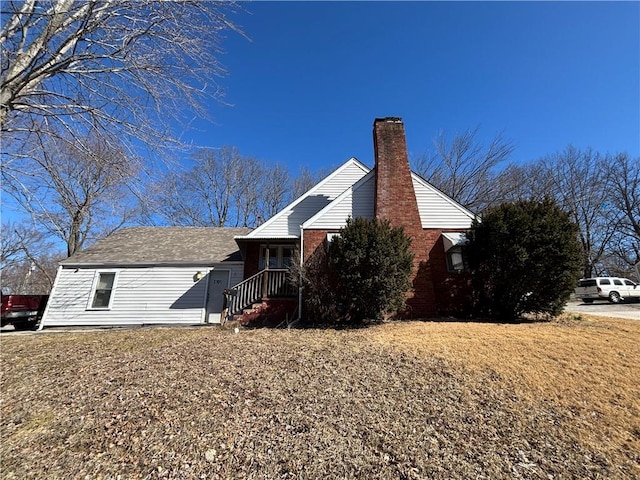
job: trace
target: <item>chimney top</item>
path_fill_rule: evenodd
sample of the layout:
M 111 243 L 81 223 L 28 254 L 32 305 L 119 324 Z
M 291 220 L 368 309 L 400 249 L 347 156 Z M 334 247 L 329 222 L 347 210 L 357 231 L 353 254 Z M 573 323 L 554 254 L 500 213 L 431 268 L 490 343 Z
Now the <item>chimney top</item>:
M 376 123 L 402 123 L 402 118 L 400 117 L 384 117 L 380 118 L 376 118 L 374 121 L 374 125 Z

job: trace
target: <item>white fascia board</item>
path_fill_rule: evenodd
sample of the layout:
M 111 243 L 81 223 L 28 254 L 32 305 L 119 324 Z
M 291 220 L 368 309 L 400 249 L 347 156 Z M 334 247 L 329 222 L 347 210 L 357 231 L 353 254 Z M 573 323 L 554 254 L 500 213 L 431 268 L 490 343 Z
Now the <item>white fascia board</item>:
M 75 269 L 102 269 L 119 268 L 123 269 L 130 268 L 148 268 L 159 267 L 198 268 L 206 268 L 214 266 L 240 265 L 244 263 L 242 260 L 232 261 L 221 261 L 210 260 L 199 262 L 131 262 L 127 263 L 119 262 L 112 262 L 102 263 L 98 262 L 78 263 L 67 263 L 60 265 L 64 270 Z
M 300 238 L 295 235 L 288 235 L 276 236 L 272 235 L 258 236 L 250 236 L 237 236 L 233 239 L 237 241 L 240 240 L 263 240 L 267 241 L 272 240 L 296 240 Z
M 331 210 L 338 205 L 347 197 L 351 195 L 370 179 L 376 173 L 372 170 L 350 187 L 348 188 L 330 203 L 313 216 L 303 223 L 302 228 L 304 229 L 308 228 L 319 219 L 321 218 Z
M 427 188 L 430 189 L 437 195 L 446 201 L 458 210 L 467 216 L 472 220 L 478 217 L 478 216 L 457 202 L 437 188 L 428 182 L 419 175 L 414 172 L 411 172 L 412 178 Z
M 354 165 L 360 168 L 366 175 L 371 170 L 354 157 L 352 157 L 304 194 L 283 209 L 264 223 L 247 235 L 243 236 L 233 237 L 236 239 L 256 239 L 261 238 L 261 231 L 265 229 L 284 215 L 309 196 L 312 195 L 319 190 L 349 166 Z

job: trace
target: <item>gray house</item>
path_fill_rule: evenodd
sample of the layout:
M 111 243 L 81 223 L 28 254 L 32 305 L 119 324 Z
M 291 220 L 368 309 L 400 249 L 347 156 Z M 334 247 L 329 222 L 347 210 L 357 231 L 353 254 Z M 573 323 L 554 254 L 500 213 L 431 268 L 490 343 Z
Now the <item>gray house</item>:
M 40 328 L 52 326 L 109 326 L 122 325 L 219 323 L 223 305 L 223 291 L 243 280 L 244 263 L 234 237 L 250 234 L 249 228 L 149 227 L 133 227 L 120 230 L 84 250 L 61 262 Z

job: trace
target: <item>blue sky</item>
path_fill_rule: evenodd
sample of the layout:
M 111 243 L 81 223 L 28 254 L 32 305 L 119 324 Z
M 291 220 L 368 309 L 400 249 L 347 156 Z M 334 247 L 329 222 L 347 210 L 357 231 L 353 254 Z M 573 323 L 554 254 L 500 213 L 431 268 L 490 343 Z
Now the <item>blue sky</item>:
M 450 135 L 480 126 L 480 139 L 489 139 L 499 132 L 514 143 L 513 162 L 530 161 L 565 148 L 570 143 L 604 152 L 627 152 L 640 157 L 640 2 L 266 2 L 258 1 L 246 5 L 247 12 L 232 17 L 252 40 L 227 33 L 222 60 L 230 74 L 221 80 L 231 107 L 212 102 L 209 109 L 216 123 L 198 122 L 199 132 L 188 133 L 185 138 L 200 146 L 236 145 L 243 153 L 271 162 L 287 163 L 294 175 L 302 165 L 314 170 L 339 165 L 352 156 L 373 166 L 372 124 L 375 117 L 398 116 L 404 119 L 410 156 L 420 154 L 432 146 L 433 138 L 442 130 Z

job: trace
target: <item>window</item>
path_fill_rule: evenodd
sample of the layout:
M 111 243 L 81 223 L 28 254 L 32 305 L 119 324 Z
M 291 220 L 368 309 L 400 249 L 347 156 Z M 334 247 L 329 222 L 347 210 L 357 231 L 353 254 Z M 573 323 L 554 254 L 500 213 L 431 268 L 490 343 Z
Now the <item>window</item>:
M 629 280 L 625 279 L 624 281 L 625 285 L 630 286 L 634 286 L 637 285 L 633 282 Z
M 115 289 L 117 273 L 115 272 L 96 272 L 96 275 L 90 299 L 90 303 L 87 309 L 105 310 L 110 309 L 112 304 L 113 296 Z
M 447 268 L 449 272 L 462 272 L 466 270 L 466 268 L 463 248 L 460 246 L 451 247 L 446 253 L 447 255 Z
M 618 279 L 614 279 L 614 284 L 617 285 L 621 286 L 623 285 L 622 281 Z
M 340 236 L 341 234 L 338 232 L 329 232 L 331 233 L 327 233 L 326 238 L 329 243 L 335 238 Z
M 295 248 L 291 245 L 269 245 L 269 269 L 289 268 L 292 264 Z M 265 262 L 267 247 L 268 246 L 264 245 L 260 248 L 259 268 L 261 270 L 265 268 Z
M 600 285 L 610 285 L 610 280 L 608 279 L 601 279 L 600 281 Z
M 282 263 L 282 268 L 288 268 L 292 265 L 292 261 L 294 253 L 294 249 L 291 247 L 282 247 L 282 252 L 281 256 L 282 260 L 281 265 Z

